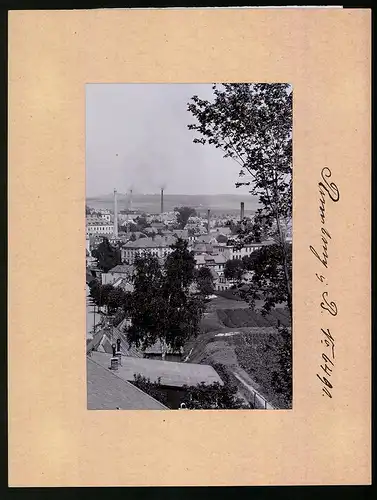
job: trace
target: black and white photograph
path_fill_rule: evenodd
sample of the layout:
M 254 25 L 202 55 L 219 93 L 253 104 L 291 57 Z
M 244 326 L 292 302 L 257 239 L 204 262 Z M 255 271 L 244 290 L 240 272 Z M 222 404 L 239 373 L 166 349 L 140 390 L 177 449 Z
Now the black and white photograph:
M 293 405 L 292 382 L 292 114 L 293 88 L 289 83 L 246 83 L 170 84 L 91 83 L 86 85 L 86 207 L 86 333 L 87 405 L 88 410 L 255 410 L 291 409 Z

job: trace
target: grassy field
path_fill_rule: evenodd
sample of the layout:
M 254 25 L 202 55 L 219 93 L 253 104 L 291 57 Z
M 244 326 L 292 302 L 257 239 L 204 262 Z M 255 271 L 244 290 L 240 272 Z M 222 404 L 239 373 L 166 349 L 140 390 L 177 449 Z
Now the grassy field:
M 202 322 L 202 332 L 196 339 L 185 346 L 185 354 L 189 356 L 189 362 L 213 365 L 219 363 L 225 366 L 231 371 L 241 368 L 249 375 L 253 382 L 253 387 L 260 392 L 273 405 L 280 408 L 285 408 L 289 407 L 285 398 L 273 389 L 273 376 L 280 371 L 278 352 L 274 347 L 281 340 L 276 328 L 278 319 L 282 325 L 290 326 L 290 319 L 288 311 L 284 308 L 278 308 L 272 311 L 269 316 L 263 317 L 260 313 L 249 308 L 245 302 L 218 297 L 210 303 Z
M 250 309 L 244 309 L 238 308 L 236 309 L 226 309 L 218 310 L 217 312 L 220 322 L 229 328 L 252 327 L 259 327 L 278 326 L 278 321 L 285 326 L 289 326 L 290 321 L 288 312 L 282 308 L 282 310 L 278 309 L 272 311 L 268 316 L 264 317 L 260 313 Z

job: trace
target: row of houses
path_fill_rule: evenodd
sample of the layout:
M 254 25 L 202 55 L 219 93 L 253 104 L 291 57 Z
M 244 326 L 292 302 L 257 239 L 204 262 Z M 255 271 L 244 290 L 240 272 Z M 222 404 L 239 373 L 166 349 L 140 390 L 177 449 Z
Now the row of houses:
M 273 241 L 266 241 L 258 243 L 252 243 L 246 244 L 240 249 L 233 245 L 228 245 L 227 242 L 220 243 L 216 237 L 210 234 L 191 240 L 183 235 L 179 235 L 176 233 L 172 235 L 163 236 L 157 235 L 155 237 L 143 238 L 133 241 L 129 241 L 121 246 L 121 256 L 123 261 L 129 263 L 134 263 L 136 255 L 140 255 L 147 251 L 153 255 L 162 258 L 166 258 L 172 250 L 170 247 L 176 241 L 178 237 L 189 240 L 189 249 L 195 253 L 220 254 L 224 256 L 226 260 L 241 259 L 262 248 L 267 245 L 273 244 Z
M 207 237 L 198 242 L 190 242 L 189 249 L 193 252 L 197 269 L 204 267 L 208 267 L 211 271 L 214 279 L 214 284 L 215 290 L 220 291 L 227 290 L 234 284 L 232 280 L 227 280 L 224 275 L 225 265 L 228 260 L 241 259 L 245 256 L 247 256 L 267 245 L 273 244 L 269 241 L 258 243 L 251 243 L 246 245 L 241 249 L 225 244 L 221 244 L 209 234 Z M 164 236 L 156 235 L 155 237 L 143 238 L 125 243 L 121 248 L 121 257 L 123 264 L 119 265 L 112 269 L 107 273 L 102 273 L 102 283 L 121 287 L 126 290 L 130 290 L 132 279 L 133 265 L 137 256 L 146 253 L 157 257 L 162 263 L 173 250 L 171 246 L 177 239 L 177 235 L 171 236 Z M 87 264 L 94 264 L 92 256 L 87 254 Z M 179 237 L 185 236 L 180 234 Z
M 145 235 L 159 233 L 165 236 L 169 236 L 178 231 L 182 231 L 185 238 L 193 240 L 197 237 L 208 233 L 207 221 L 198 217 L 190 217 L 185 230 L 178 230 L 174 227 L 176 224 L 176 212 L 154 215 L 147 215 L 146 219 L 149 225 L 145 229 Z M 114 215 L 107 209 L 99 209 L 86 215 L 86 232 L 87 236 L 100 235 L 104 235 L 115 238 Z M 130 223 L 135 223 L 134 218 L 135 214 L 123 213 L 117 214 L 117 220 L 123 231 L 129 237 L 128 231 Z M 221 234 L 226 237 L 230 232 L 229 227 L 218 227 L 210 229 L 210 233 Z

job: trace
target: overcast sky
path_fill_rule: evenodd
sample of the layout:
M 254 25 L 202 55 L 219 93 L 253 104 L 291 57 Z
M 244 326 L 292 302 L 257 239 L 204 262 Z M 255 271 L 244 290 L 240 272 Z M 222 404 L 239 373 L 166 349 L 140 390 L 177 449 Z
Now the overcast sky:
M 188 130 L 187 125 L 194 122 L 194 118 L 187 110 L 187 103 L 194 94 L 202 98 L 212 99 L 212 89 L 210 84 L 87 84 L 86 89 L 86 161 L 87 197 L 111 193 L 115 187 L 122 194 L 132 188 L 135 193 L 157 193 L 164 184 L 166 194 L 243 194 L 234 185 L 238 180 L 239 165 L 231 159 L 223 159 L 220 151 L 209 145 L 203 146 L 192 142 L 193 138 L 199 136 L 193 131 Z

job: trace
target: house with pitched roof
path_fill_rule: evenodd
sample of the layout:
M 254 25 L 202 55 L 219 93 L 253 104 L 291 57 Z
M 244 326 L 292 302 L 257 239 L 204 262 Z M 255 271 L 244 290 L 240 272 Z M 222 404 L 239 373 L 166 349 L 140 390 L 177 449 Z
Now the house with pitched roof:
M 125 356 L 122 355 L 120 363 L 115 371 L 117 377 L 126 382 L 134 382 L 135 376 L 140 375 L 150 381 L 158 383 L 160 387 L 161 400 L 168 401 L 169 408 L 178 409 L 187 393 L 186 386 L 195 386 L 201 383 L 206 385 L 210 385 L 216 382 L 223 386 L 223 381 L 213 367 L 208 365 L 147 359 Z M 90 357 L 91 360 L 111 372 L 111 361 L 112 355 L 93 351 Z
M 158 340 L 151 346 L 144 349 L 135 347 L 134 345 L 130 345 L 127 339 L 126 329 L 130 324 L 130 320 L 126 318 L 116 327 L 109 324 L 106 325 L 94 335 L 90 342 L 87 343 L 87 353 L 95 351 L 111 354 L 113 345 L 120 341 L 120 350 L 123 355 L 128 356 L 150 359 L 170 361 L 181 361 L 183 356 L 183 349 L 173 349 L 162 344 L 160 340 Z
M 134 270 L 134 266 L 126 264 L 120 264 L 109 270 L 107 273 L 102 273 L 101 279 L 103 285 L 107 284 L 111 284 L 115 286 L 121 286 L 123 289 L 132 290 L 132 279 Z

